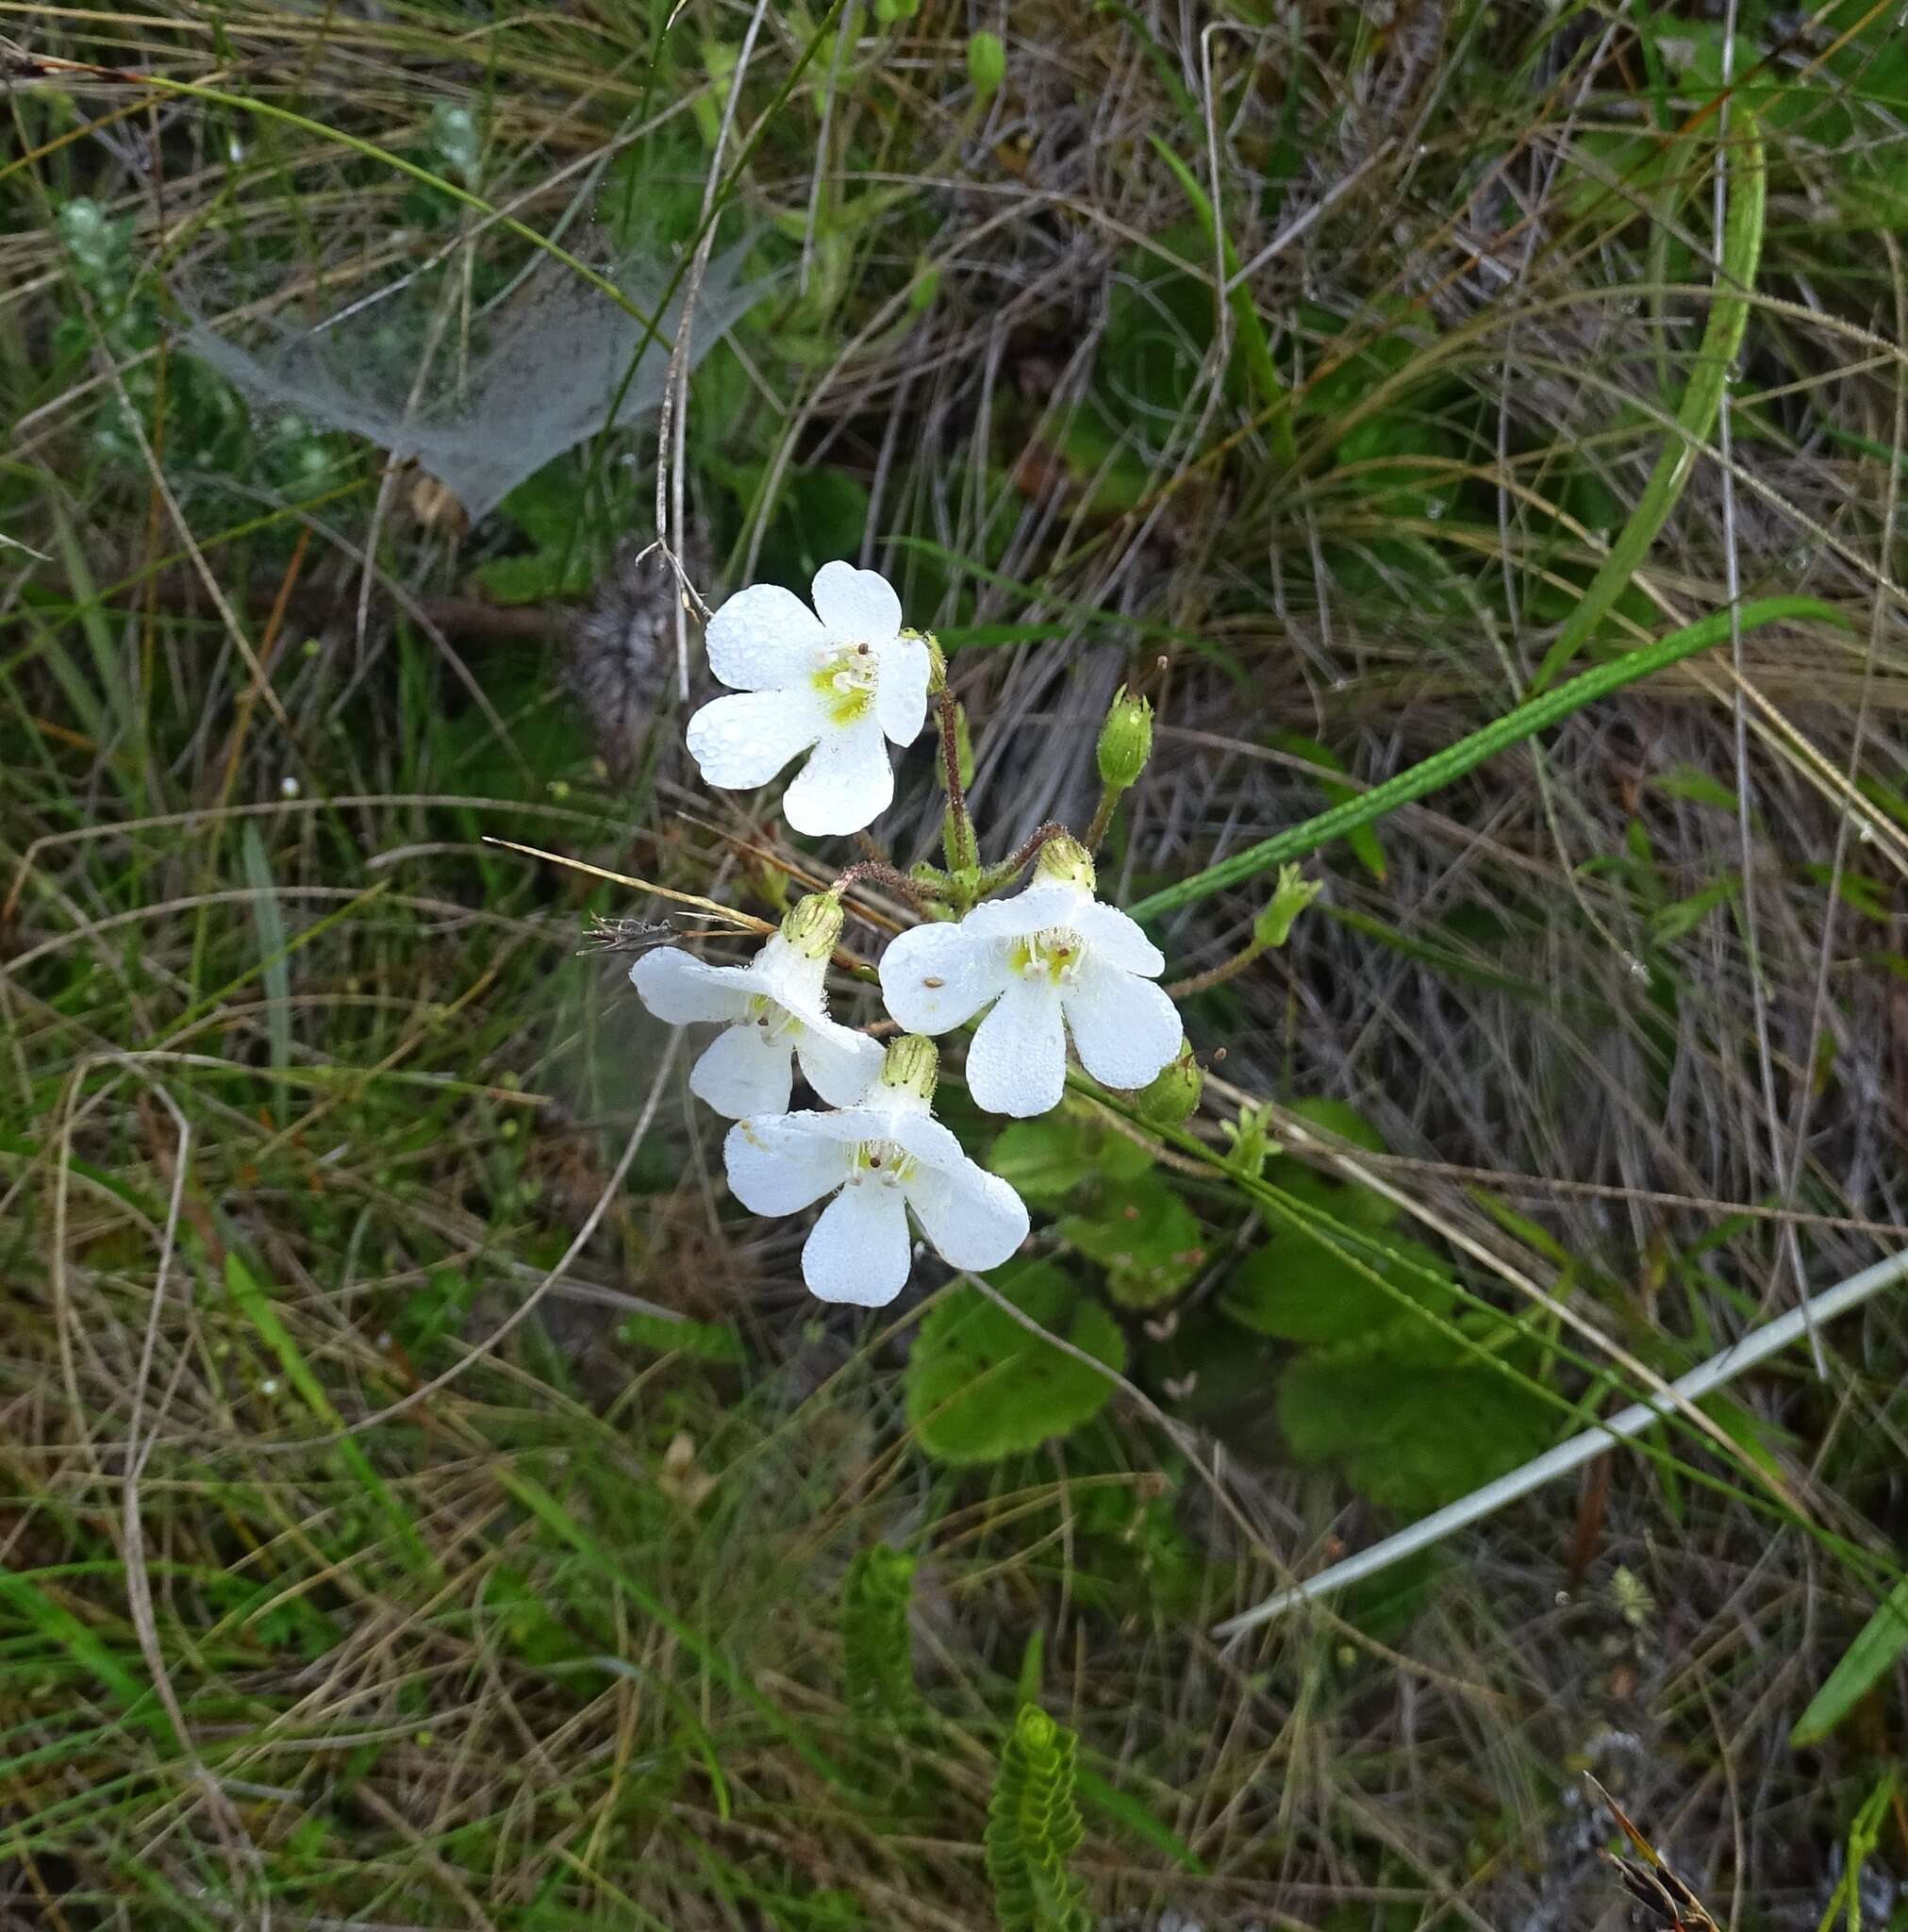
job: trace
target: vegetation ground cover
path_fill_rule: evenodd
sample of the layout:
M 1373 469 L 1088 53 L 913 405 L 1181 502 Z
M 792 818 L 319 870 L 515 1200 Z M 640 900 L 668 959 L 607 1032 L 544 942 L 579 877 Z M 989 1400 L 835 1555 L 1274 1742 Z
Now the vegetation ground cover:
M 1575 1774 L 1592 1768 L 1733 1924 L 1900 1920 L 1902 1640 L 1908 1316 L 1889 1293 L 1646 1441 L 1320 1608 L 1226 1644 L 1214 1625 L 1629 1402 L 1899 1242 L 1907 1028 L 1900 535 L 1908 48 L 1885 8 L 1118 5 L 238 8 L 171 0 L 135 12 L 11 8 L 0 245 L 0 1913 L 24 1925 L 830 1926 L 1549 1924 L 1620 1911 Z M 630 996 L 629 947 L 699 927 L 621 874 L 776 919 L 815 868 L 773 814 L 695 788 L 680 749 L 698 636 L 655 557 L 656 506 L 705 597 L 847 558 L 882 567 L 948 651 L 999 851 L 1095 807 L 1094 736 L 1122 682 L 1154 704 L 1155 756 L 1112 824 L 1102 877 L 1166 950 L 1209 1073 L 1203 1111 L 1166 1141 L 1087 1100 L 1031 1124 L 951 1114 L 1037 1210 L 1036 1242 L 995 1286 L 1070 1355 L 943 1272 L 879 1319 L 818 1308 L 799 1286 L 800 1226 L 738 1215 L 679 1048 Z M 1228 976 L 1286 856 L 1326 888 L 1284 942 Z M 938 850 L 940 798 L 925 742 L 901 767 L 902 858 Z M 612 355 L 645 410 L 576 439 L 576 390 Z M 1267 843 L 1443 756 L 1316 850 Z M 706 329 L 666 425 L 667 351 L 691 286 Z M 1584 673 L 1600 692 L 1522 736 L 1499 722 Z

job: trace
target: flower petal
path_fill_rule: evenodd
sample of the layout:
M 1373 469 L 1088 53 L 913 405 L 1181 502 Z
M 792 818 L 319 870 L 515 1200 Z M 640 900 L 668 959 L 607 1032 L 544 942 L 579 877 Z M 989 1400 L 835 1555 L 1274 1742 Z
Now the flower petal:
M 968 1159 L 957 1137 L 942 1124 L 933 1118 L 926 1108 L 918 1104 L 910 1106 L 871 1107 L 866 1110 L 881 1117 L 881 1130 L 877 1138 L 891 1141 L 918 1161 L 935 1169 L 954 1169 Z
M 809 1290 L 821 1300 L 870 1307 L 883 1307 L 900 1293 L 910 1273 L 912 1245 L 902 1193 L 894 1187 L 874 1183 L 847 1187 L 827 1206 L 809 1235 L 803 1250 L 803 1274 Z
M 897 638 L 881 648 L 875 705 L 884 734 L 897 745 L 907 746 L 919 736 L 926 718 L 930 660 L 927 645 L 918 638 Z
M 813 581 L 811 596 L 821 622 L 838 641 L 883 643 L 895 637 L 901 626 L 903 612 L 897 593 L 879 573 L 858 569 L 841 559 L 823 564 Z
M 1157 977 L 1165 969 L 1164 956 L 1131 917 L 1119 908 L 1092 901 L 1070 915 L 1070 923 L 1086 940 L 1093 957 L 1108 964 L 1148 977 Z
M 1009 975 L 1003 944 L 971 933 L 971 916 L 960 924 L 924 924 L 903 932 L 888 944 L 879 964 L 880 982 L 887 1009 L 905 1031 L 938 1035 L 963 1024 L 1004 991 Z
M 804 1075 L 823 1100 L 836 1107 L 853 1107 L 861 1100 L 881 1071 L 885 1053 L 880 1042 L 828 1019 L 805 1020 L 794 1038 L 794 1046 Z
M 868 1140 L 891 1139 L 888 1113 L 871 1107 L 858 1105 L 827 1112 L 805 1110 L 791 1114 L 787 1118 L 800 1124 L 800 1131 L 809 1138 L 839 1143 L 850 1147 Z M 853 1155 L 845 1154 L 840 1157 L 844 1174 L 852 1164 Z
M 894 793 L 893 773 L 876 717 L 871 712 L 847 728 L 823 734 L 811 757 L 787 791 L 782 805 L 789 826 L 810 836 L 849 834 L 865 828 L 888 808 Z M 744 702 L 734 698 L 717 704 Z
M 1010 1184 L 964 1158 L 956 1168 L 921 1171 L 905 1184 L 906 1196 L 931 1244 L 950 1266 L 973 1270 L 990 1269 L 1011 1257 L 1030 1231 L 1028 1210 Z
M 989 1111 L 1023 1118 L 1045 1113 L 1058 1104 L 1064 1088 L 1065 1042 L 1058 990 L 1048 980 L 1015 978 L 978 1027 L 968 1053 L 965 1074 L 970 1091 L 977 1105 Z
M 726 1027 L 698 1059 L 689 1076 L 689 1089 L 719 1113 L 733 1119 L 787 1113 L 792 1088 L 790 1044 L 786 1039 L 771 1039 L 767 1030 L 750 1020 Z
M 821 1117 L 806 1112 L 740 1121 L 727 1132 L 723 1149 L 731 1193 L 751 1212 L 770 1216 L 789 1215 L 844 1184 L 854 1159 L 852 1145 L 810 1132 L 805 1124 Z
M 748 587 L 729 598 L 710 618 L 705 638 L 711 673 L 721 683 L 739 691 L 759 691 L 796 684 L 813 669 L 818 656 L 829 640 L 824 625 L 797 595 L 782 587 L 765 584 Z
M 1017 938 L 1049 927 L 1077 925 L 1077 916 L 1095 903 L 1088 894 L 1074 885 L 1058 881 L 1036 884 L 1008 898 L 986 902 L 971 910 L 962 922 L 962 929 L 976 937 Z
M 747 1011 L 749 999 L 761 990 L 752 967 L 716 967 L 677 947 L 646 952 L 631 966 L 630 978 L 645 1007 L 658 1019 L 673 1026 L 700 1021 L 735 1021 Z
M 1074 982 L 1061 991 L 1067 1022 L 1082 1064 L 1094 1078 L 1114 1089 L 1130 1090 L 1145 1086 L 1177 1055 L 1183 1032 L 1181 1019 L 1169 994 L 1154 983 L 1089 955 Z
M 819 699 L 807 689 L 734 694 L 717 699 L 700 708 L 689 722 L 686 741 L 706 784 L 723 789 L 752 789 L 771 781 L 791 758 L 817 742 L 826 725 Z
M 822 1018 L 827 1010 L 824 984 L 828 957 L 812 958 L 791 945 L 779 932 L 771 935 L 751 963 L 763 991 L 788 1010 L 805 1018 Z

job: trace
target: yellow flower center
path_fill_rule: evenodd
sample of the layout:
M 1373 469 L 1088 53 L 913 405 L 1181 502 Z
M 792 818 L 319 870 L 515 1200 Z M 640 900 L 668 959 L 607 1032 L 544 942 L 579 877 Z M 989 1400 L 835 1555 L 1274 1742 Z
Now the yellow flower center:
M 878 676 L 878 658 L 868 642 L 851 642 L 830 645 L 820 653 L 810 681 L 821 699 L 831 723 L 838 727 L 848 725 L 865 714 L 873 703 Z
M 895 1142 L 884 1140 L 857 1142 L 848 1185 L 856 1186 L 871 1180 L 885 1186 L 896 1186 L 912 1177 L 918 1170 L 918 1162 Z
M 1062 926 L 1043 929 L 1014 941 L 1009 953 L 1009 963 L 1013 971 L 1026 978 L 1044 978 L 1056 987 L 1071 981 L 1085 955 L 1085 942 L 1076 931 Z

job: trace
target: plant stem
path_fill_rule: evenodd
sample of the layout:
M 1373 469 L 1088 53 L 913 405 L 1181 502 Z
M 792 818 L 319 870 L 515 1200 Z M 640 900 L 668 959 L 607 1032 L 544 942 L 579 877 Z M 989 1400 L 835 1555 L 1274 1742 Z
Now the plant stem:
M 1256 961 L 1270 948 L 1255 937 L 1237 954 L 1204 972 L 1175 982 L 1167 988 L 1170 997 L 1178 1000 L 1209 991 L 1231 980 Z
M 1557 723 L 1584 707 L 1713 646 L 1732 635 L 1730 611 L 1711 615 L 1527 700 L 1476 732 L 1364 792 L 1143 899 L 1126 909 L 1136 918 L 1153 917 L 1186 906 L 1279 865 L 1299 858 L 1450 783 L 1489 758 Z M 1814 597 L 1789 596 L 1757 600 L 1740 608 L 1740 628 L 1743 633 L 1773 622 L 1808 618 L 1849 628 L 1848 620 L 1833 608 Z
M 1083 842 L 1089 854 L 1097 854 L 1108 832 L 1122 793 L 1121 790 L 1103 786 L 1101 798 Z
M 945 897 L 924 881 L 911 877 L 885 859 L 865 858 L 851 864 L 837 876 L 832 889 L 838 893 L 863 878 L 871 879 L 896 891 L 918 910 L 926 901 Z

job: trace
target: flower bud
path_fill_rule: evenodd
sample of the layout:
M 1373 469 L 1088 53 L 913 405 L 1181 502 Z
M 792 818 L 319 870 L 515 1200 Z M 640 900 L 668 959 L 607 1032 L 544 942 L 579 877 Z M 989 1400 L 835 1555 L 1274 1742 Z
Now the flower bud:
M 999 35 L 984 30 L 971 34 L 968 45 L 968 66 L 970 81 L 978 101 L 984 102 L 999 90 L 1004 80 L 1006 68 L 1006 51 Z
M 1296 918 L 1319 896 L 1323 889 L 1323 881 L 1305 881 L 1297 863 L 1282 866 L 1273 897 L 1253 922 L 1253 941 L 1261 948 L 1274 948 L 1285 945 Z
M 781 936 L 795 950 L 809 959 L 825 959 L 832 954 L 842 930 L 844 914 L 839 897 L 831 891 L 805 895 L 787 913 L 781 923 Z
M 1083 845 L 1069 835 L 1060 834 L 1041 844 L 1036 865 L 1035 883 L 1057 882 L 1074 885 L 1090 893 L 1096 890 L 1096 872 L 1090 856 Z
M 930 666 L 928 691 L 930 697 L 938 696 L 945 687 L 947 666 L 945 653 L 932 633 L 922 632 L 911 627 L 904 627 L 899 634 L 904 638 L 920 641 L 927 646 Z
M 937 1082 L 938 1050 L 933 1039 L 921 1035 L 901 1035 L 888 1045 L 880 1079 L 881 1086 L 916 1097 L 924 1105 L 932 1100 Z
M 973 785 L 974 762 L 970 726 L 964 705 L 956 703 L 954 709 L 954 732 L 957 772 L 960 784 L 964 792 Z M 937 765 L 937 775 L 943 790 L 946 785 L 946 768 L 944 758 Z
M 1135 1093 L 1135 1106 L 1141 1118 L 1151 1124 L 1165 1127 L 1181 1125 L 1199 1108 L 1204 1075 L 1195 1060 L 1189 1042 L 1183 1039 L 1179 1055 L 1148 1085 Z
M 1097 743 L 1098 771 L 1104 786 L 1115 792 L 1123 792 L 1137 781 L 1150 758 L 1153 741 L 1153 711 L 1149 701 L 1121 688 L 1109 710 Z

